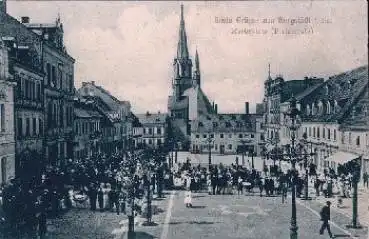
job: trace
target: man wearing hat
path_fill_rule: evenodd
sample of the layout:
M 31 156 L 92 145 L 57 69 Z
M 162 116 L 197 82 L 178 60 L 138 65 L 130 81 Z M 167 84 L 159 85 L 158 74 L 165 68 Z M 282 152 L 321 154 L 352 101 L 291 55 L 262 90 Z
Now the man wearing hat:
M 330 219 L 330 208 L 331 202 L 329 201 L 327 201 L 325 206 L 321 209 L 320 215 L 321 217 L 321 221 L 323 221 L 323 223 L 321 227 L 320 232 L 321 236 L 323 234 L 325 229 L 327 229 L 328 233 L 330 237 L 330 238 L 334 238 L 334 237 L 331 232 L 329 223 Z

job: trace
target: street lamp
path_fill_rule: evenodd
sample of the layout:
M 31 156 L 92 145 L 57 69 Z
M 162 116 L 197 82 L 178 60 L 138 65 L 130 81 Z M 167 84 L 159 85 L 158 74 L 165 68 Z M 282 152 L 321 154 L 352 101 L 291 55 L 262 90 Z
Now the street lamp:
M 212 162 L 211 155 L 211 147 L 214 140 L 213 139 L 211 136 L 210 132 L 209 135 L 209 136 L 206 140 L 207 144 L 208 142 L 209 155 L 208 153 L 209 158 L 208 156 L 209 170 L 211 167 Z
M 290 158 L 292 169 L 292 206 L 291 224 L 290 231 L 290 239 L 297 239 L 298 235 L 298 231 L 296 211 L 296 184 L 295 186 L 296 178 L 296 166 L 297 156 L 295 147 L 296 133 L 300 126 L 300 121 L 299 123 L 298 117 L 300 113 L 296 106 L 296 100 L 293 95 L 290 101 L 290 105 L 289 112 L 285 113 L 286 117 L 286 126 L 290 129 L 291 141 L 291 146 L 289 147 L 289 151 L 288 155 Z
M 358 223 L 358 184 L 360 180 L 361 163 L 362 157 L 360 156 L 349 163 L 352 174 L 353 187 L 352 206 L 353 204 L 352 223 L 350 224 L 345 227 L 350 228 L 359 229 L 363 227 Z
M 242 166 L 243 166 L 245 165 L 245 161 L 244 157 L 245 151 L 246 147 L 245 149 L 246 143 L 248 143 L 251 141 L 247 140 L 240 140 L 240 142 L 242 145 Z

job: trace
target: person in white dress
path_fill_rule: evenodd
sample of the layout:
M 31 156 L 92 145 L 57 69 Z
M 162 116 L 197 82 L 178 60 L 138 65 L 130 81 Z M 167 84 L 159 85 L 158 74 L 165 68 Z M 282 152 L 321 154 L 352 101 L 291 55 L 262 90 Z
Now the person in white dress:
M 184 203 L 187 208 L 192 207 L 192 198 L 191 191 L 187 191 L 185 194 Z

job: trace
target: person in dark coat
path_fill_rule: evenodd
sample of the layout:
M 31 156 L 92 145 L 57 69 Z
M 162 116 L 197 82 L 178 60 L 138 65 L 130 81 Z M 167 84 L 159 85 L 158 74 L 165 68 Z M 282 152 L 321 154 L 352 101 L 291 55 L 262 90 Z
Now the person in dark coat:
M 99 207 L 100 211 L 103 211 L 104 209 L 104 191 L 103 193 L 102 187 L 99 187 L 97 195 Z
M 322 208 L 320 213 L 321 219 L 322 222 L 323 220 L 323 223 L 320 229 L 320 235 L 323 235 L 325 229 L 327 229 L 328 233 L 330 237 L 330 238 L 334 238 L 334 237 L 331 232 L 329 223 L 330 219 L 330 208 L 331 202 L 329 201 L 327 201 L 326 205 Z
M 90 207 L 92 211 L 95 211 L 96 209 L 97 193 L 98 193 L 95 185 L 91 183 L 89 191 Z

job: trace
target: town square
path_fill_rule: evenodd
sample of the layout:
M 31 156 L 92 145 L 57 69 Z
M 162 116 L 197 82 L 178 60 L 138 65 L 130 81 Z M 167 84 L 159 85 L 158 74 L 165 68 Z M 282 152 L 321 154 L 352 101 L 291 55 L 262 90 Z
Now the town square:
M 368 69 L 366 3 L 361 1 L 301 1 L 293 3 L 287 1 L 205 2 L 45 1 L 0 1 L 0 239 L 90 239 L 203 239 L 278 239 L 369 238 L 369 92 Z

